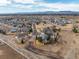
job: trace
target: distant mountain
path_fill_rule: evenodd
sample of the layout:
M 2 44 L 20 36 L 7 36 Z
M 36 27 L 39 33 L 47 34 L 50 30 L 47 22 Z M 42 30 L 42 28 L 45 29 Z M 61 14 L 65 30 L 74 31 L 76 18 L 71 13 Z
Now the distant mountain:
M 61 14 L 62 16 L 62 14 L 75 15 L 79 15 L 79 12 L 73 11 L 47 11 L 43 12 L 27 12 L 29 13 L 25 12 L 26 13 L 22 12 L 24 13 L 17 13 L 20 14 Z
M 11 16 L 16 15 L 34 15 L 38 14 L 43 15 L 50 15 L 48 14 L 55 15 L 79 15 L 79 12 L 73 11 L 46 11 L 44 12 L 23 12 L 13 13 L 9 14 L 11 13 L 7 14 L 0 14 L 0 16 L 4 16 L 4 15 L 6 16 L 13 15 Z

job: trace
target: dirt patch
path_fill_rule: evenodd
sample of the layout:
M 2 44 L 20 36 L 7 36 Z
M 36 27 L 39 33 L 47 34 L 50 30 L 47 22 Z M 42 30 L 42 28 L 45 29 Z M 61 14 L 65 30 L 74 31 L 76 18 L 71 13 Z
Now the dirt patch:
M 8 46 L 6 45 L 2 45 L 4 46 L 0 46 L 0 59 L 26 59 L 24 57 L 12 49 Z

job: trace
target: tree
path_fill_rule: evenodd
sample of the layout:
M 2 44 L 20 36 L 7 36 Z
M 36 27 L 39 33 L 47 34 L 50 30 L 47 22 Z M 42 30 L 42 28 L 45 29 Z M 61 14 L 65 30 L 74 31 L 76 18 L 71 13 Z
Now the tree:
M 59 33 L 57 33 L 55 38 L 55 42 L 57 42 L 59 38 Z
M 24 44 L 23 38 L 21 41 L 22 44 Z
M 37 41 L 42 42 L 42 37 L 40 37 L 36 36 L 36 40 L 39 40 Z
M 76 27 L 75 26 L 72 30 L 74 33 L 78 33 L 78 31 Z

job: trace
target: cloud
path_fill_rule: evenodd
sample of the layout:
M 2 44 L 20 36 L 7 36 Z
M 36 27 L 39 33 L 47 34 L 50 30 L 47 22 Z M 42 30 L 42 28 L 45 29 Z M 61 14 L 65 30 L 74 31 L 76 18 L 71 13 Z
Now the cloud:
M 35 12 L 36 11 L 79 11 L 79 4 L 73 3 L 59 3 L 61 2 L 53 3 L 48 3 L 43 1 L 45 0 L 13 0 L 17 3 L 21 3 L 23 4 L 18 4 L 14 7 L 21 9 L 31 10 Z M 30 5 L 27 5 L 28 4 Z
M 48 3 L 40 2 L 39 4 L 39 1 L 36 5 L 43 7 L 44 10 L 48 10 L 46 9 L 53 11 L 54 10 L 59 11 L 63 10 L 64 11 L 79 11 L 79 4 L 73 3 L 64 3 L 66 4 L 62 3 Z M 45 8 L 44 9 L 44 7 L 45 7 Z M 40 10 L 40 9 L 39 8 L 39 10 Z
M 0 6 L 6 6 L 6 5 L 11 3 L 11 1 L 9 0 L 0 0 Z
M 21 10 L 22 13 L 24 11 L 29 12 L 27 11 L 31 12 L 35 12 L 39 11 L 37 12 L 42 11 L 79 11 L 79 4 L 73 3 L 63 3 L 59 2 L 55 3 L 51 2 L 52 3 L 45 2 L 45 0 L 1 0 L 3 1 L 0 0 L 0 12 L 2 7 L 7 10 L 5 11 L 9 11 L 7 9 L 9 8 L 10 11 L 14 11 L 14 9 L 17 13 L 19 9 L 20 10 Z M 4 7 L 5 6 L 7 7 Z
M 34 0 L 13 0 L 14 2 L 19 3 L 34 3 Z
M 33 6 L 31 5 L 26 5 L 28 6 L 24 5 L 15 5 L 14 7 L 18 9 L 23 9 L 28 10 L 26 9 L 31 10 Z

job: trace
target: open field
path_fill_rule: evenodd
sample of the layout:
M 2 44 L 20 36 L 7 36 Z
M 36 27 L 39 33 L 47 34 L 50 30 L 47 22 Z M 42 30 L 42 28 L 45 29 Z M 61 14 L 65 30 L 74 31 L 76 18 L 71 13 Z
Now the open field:
M 1 45 L 0 48 L 0 59 L 26 59 L 21 55 L 19 54 L 11 48 L 9 46 L 5 45 Z

